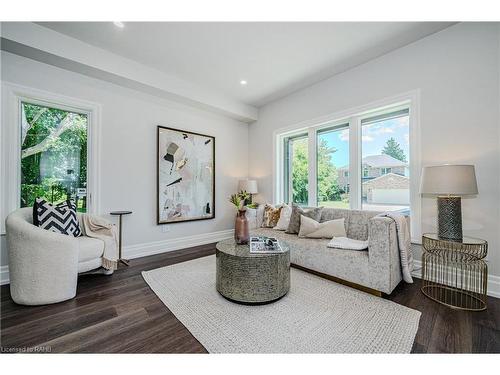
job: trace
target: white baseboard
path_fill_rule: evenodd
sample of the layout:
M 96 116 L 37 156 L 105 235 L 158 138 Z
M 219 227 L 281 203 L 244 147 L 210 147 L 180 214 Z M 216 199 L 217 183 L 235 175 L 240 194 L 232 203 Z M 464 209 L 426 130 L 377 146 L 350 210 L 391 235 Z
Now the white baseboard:
M 158 254 L 211 243 L 217 242 L 225 239 L 232 238 L 234 234 L 234 229 L 202 234 L 200 234 L 178 238 L 133 245 L 123 247 L 123 256 L 127 259 L 131 259 Z
M 146 243 L 128 246 L 123 246 L 123 256 L 127 259 L 131 259 L 158 254 L 211 243 L 217 242 L 225 239 L 232 238 L 234 234 L 234 230 L 232 228 L 231 230 L 227 230 L 184 237 L 160 241 Z M 9 266 L 0 266 L 0 285 L 9 284 Z
M 500 298 L 500 277 L 498 276 L 492 275 L 488 275 L 487 294 L 489 296 L 493 297 Z M 422 276 L 421 272 L 422 268 L 422 264 L 421 261 L 415 260 L 414 263 L 414 271 L 412 272 L 412 276 L 419 278 L 423 277 Z

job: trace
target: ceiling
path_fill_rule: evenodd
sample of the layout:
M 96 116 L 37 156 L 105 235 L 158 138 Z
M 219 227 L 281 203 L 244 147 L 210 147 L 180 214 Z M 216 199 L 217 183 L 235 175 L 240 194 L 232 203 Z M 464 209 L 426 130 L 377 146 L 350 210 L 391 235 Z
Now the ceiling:
M 258 107 L 319 81 L 358 65 L 450 26 L 452 23 L 405 22 L 289 23 L 191 23 L 151 22 L 126 22 L 122 29 L 109 22 L 44 22 L 38 24 L 82 41 L 199 85 L 216 90 L 244 103 Z M 249 82 L 244 86 L 240 84 L 241 79 Z

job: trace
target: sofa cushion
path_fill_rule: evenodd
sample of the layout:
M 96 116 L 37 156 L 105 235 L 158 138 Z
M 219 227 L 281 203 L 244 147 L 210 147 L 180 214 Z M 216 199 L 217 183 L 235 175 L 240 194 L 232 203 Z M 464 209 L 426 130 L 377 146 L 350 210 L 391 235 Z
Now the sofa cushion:
M 314 220 L 303 215 L 301 215 L 301 223 L 299 232 L 298 236 L 302 238 L 302 237 L 313 238 L 326 238 L 330 239 L 333 237 L 346 237 L 346 233 L 344 225 L 345 218 L 327 221 L 320 223 Z
M 85 236 L 82 236 L 77 238 L 79 245 L 79 250 L 78 259 L 79 263 L 84 262 L 101 257 L 104 251 L 104 242 L 98 239 Z
M 261 228 L 251 231 L 250 235 L 276 237 L 284 245 L 290 247 L 290 259 L 291 263 L 318 272 L 337 277 L 341 279 L 362 285 L 370 286 L 369 260 L 368 251 L 359 251 L 331 248 L 327 247 L 329 240 L 325 239 L 300 238 L 296 235 L 274 230 L 267 228 Z
M 304 209 L 293 203 L 292 207 L 292 211 L 288 228 L 287 227 L 286 233 L 291 234 L 298 234 L 300 229 L 300 221 L 301 215 L 311 218 L 316 221 L 320 220 L 323 207 L 320 207 Z
M 364 241 L 366 241 L 368 237 L 368 225 L 369 219 L 381 213 L 376 211 L 355 210 L 331 208 L 323 208 L 320 222 L 343 218 L 345 219 L 345 226 L 348 238 Z

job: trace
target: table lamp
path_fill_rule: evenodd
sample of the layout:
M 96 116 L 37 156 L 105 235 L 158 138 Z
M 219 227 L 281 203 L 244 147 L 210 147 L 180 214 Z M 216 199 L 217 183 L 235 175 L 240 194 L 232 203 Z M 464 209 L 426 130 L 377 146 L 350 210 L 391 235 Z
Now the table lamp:
M 258 193 L 257 182 L 256 180 L 250 180 L 246 179 L 248 180 L 240 180 L 239 183 L 239 191 L 245 191 L 249 193 L 250 194 L 250 198 L 248 204 L 252 204 L 253 203 L 253 199 L 252 195 Z
M 461 201 L 461 196 L 478 194 L 477 181 L 476 183 L 475 169 L 473 165 L 442 165 L 440 166 L 431 166 L 423 168 L 422 175 L 420 193 L 425 194 L 437 195 L 438 211 L 438 234 L 439 238 L 457 241 L 461 241 L 463 237 L 462 228 Z

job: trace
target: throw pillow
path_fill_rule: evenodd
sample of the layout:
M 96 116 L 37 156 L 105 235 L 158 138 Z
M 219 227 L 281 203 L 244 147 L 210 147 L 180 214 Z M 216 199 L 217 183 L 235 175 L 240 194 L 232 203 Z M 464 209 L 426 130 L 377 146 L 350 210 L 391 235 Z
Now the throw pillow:
M 289 224 L 292 211 L 292 206 L 290 205 L 284 204 L 280 214 L 280 217 L 278 221 L 276 226 L 272 229 L 278 230 L 282 230 L 283 231 L 287 230 Z
M 271 205 L 267 204 L 266 203 L 264 210 L 264 218 L 263 220 L 262 227 L 267 228 L 271 228 L 275 227 L 280 217 L 280 213 L 282 209 L 282 206 L 275 207 Z
M 292 211 L 289 225 L 285 233 L 294 234 L 298 234 L 300 229 L 300 219 L 301 215 L 311 218 L 319 222 L 323 208 L 324 207 L 311 208 L 306 210 L 301 208 L 298 205 L 294 204 L 292 206 Z
M 76 205 L 69 200 L 60 203 L 55 206 L 40 198 L 36 198 L 33 208 L 33 224 L 39 227 L 53 232 L 77 237 L 81 235 L 81 231 L 76 213 Z
M 301 221 L 300 230 L 298 235 L 299 237 L 316 238 L 328 238 L 330 239 L 334 237 L 346 237 L 346 233 L 344 223 L 345 219 L 344 218 L 332 220 L 320 223 L 314 220 L 303 215 L 301 215 Z

